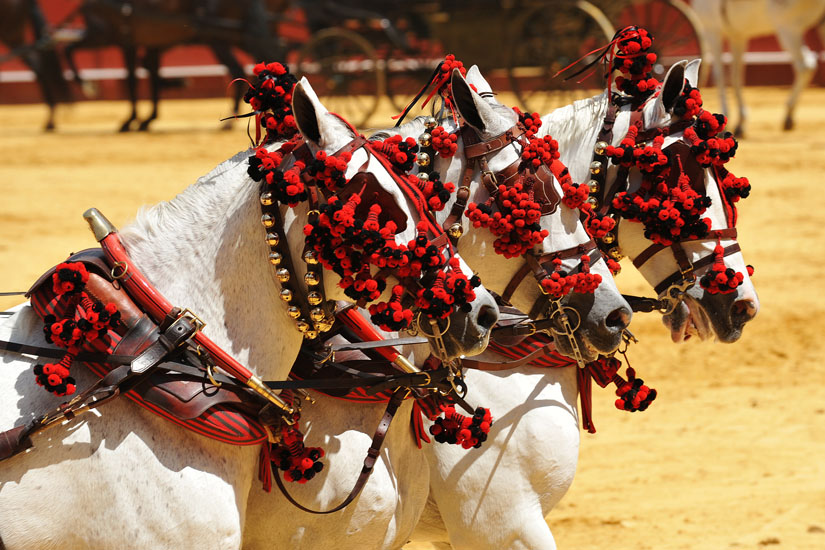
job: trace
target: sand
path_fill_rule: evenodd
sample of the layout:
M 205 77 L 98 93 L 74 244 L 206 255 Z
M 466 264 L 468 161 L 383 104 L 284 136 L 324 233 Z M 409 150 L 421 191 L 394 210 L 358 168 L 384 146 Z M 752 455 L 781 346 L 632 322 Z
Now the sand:
M 825 89 L 808 89 L 797 112 L 797 129 L 787 134 L 779 129 L 787 89 L 751 87 L 746 95 L 751 111 L 750 133 L 729 168 L 752 181 L 753 193 L 740 207 L 739 240 L 747 261 L 756 267 L 754 279 L 762 309 L 737 344 L 702 343 L 672 344 L 656 314 L 637 314 L 631 328 L 641 341 L 628 354 L 639 375 L 660 393 L 648 412 L 631 414 L 615 410 L 611 393 L 596 389 L 594 396 L 595 435 L 583 434 L 578 472 L 571 490 L 547 518 L 561 549 L 824 549 L 825 545 L 825 372 L 821 360 L 825 347 L 821 332 L 824 304 L 822 225 L 825 221 L 825 184 L 821 180 L 825 159 Z M 114 131 L 129 110 L 122 102 L 79 103 L 58 113 L 58 132 L 45 135 L 39 130 L 46 113 L 42 106 L 0 106 L 0 292 L 23 290 L 46 269 L 65 258 L 67 254 L 96 244 L 80 215 L 94 205 L 120 227 L 132 219 L 140 206 L 168 199 L 249 143 L 243 122 L 230 132 L 219 130 L 218 119 L 229 112 L 229 100 L 166 101 L 152 133 L 120 135 Z M 616 281 L 623 291 L 637 293 L 647 289 L 629 263 Z M 2 309 L 20 302 L 20 298 L 0 298 Z M 705 90 L 706 104 L 713 109 L 715 91 Z

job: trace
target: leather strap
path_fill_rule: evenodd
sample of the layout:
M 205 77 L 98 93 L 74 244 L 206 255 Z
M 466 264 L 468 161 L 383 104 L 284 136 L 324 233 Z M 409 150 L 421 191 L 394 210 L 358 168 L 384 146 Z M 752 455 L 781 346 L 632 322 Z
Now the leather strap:
M 462 359 L 462 366 L 473 369 L 490 372 L 502 371 L 520 367 L 525 365 L 544 356 L 554 352 L 554 346 L 547 345 L 519 359 L 510 361 L 503 360 L 501 361 L 485 361 L 470 359 Z
M 364 460 L 363 467 L 351 491 L 341 503 L 329 510 L 319 511 L 308 508 L 296 501 L 289 493 L 282 480 L 279 471 L 273 471 L 273 476 L 280 490 L 287 500 L 301 510 L 308 513 L 321 515 L 330 514 L 341 510 L 354 501 L 363 488 L 372 473 L 392 420 L 398 408 L 406 395 L 406 390 L 400 389 L 394 392 L 387 406 L 384 414 L 374 434 L 371 445 Z
M 654 288 L 654 292 L 658 295 L 665 291 L 668 287 L 677 282 L 683 277 L 682 272 L 678 271 L 662 281 Z M 710 254 L 693 263 L 693 273 L 698 276 L 701 269 L 711 266 L 715 260 L 715 254 Z M 723 249 L 723 257 L 726 257 L 737 252 L 741 251 L 740 247 L 738 243 L 735 243 Z
M 662 245 L 657 243 L 651 245 L 639 254 L 633 261 L 633 265 L 638 269 L 653 256 L 669 246 L 674 246 L 679 243 L 674 243 L 674 245 Z M 723 229 L 710 231 L 706 237 L 699 239 L 693 239 L 697 241 L 737 239 L 737 229 L 733 227 Z
M 521 137 L 525 133 L 525 128 L 519 123 L 498 136 L 494 137 L 487 141 L 482 142 L 478 140 L 477 132 L 467 125 L 462 126 L 461 134 L 464 139 L 464 155 L 467 160 L 472 160 L 500 150 Z

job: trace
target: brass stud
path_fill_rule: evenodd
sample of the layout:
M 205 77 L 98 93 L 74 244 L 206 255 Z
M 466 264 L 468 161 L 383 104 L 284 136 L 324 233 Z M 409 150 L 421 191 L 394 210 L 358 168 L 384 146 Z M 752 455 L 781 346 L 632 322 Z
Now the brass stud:
M 261 221 L 264 226 L 264 227 L 269 228 L 273 227 L 275 224 L 275 220 L 272 216 L 268 214 L 264 214 L 261 218 Z
M 267 233 L 266 238 L 266 242 L 269 246 L 273 247 L 278 246 L 279 242 L 279 237 L 277 233 Z
M 598 155 L 602 155 L 605 153 L 607 146 L 608 148 L 608 143 L 604 141 L 599 141 L 595 144 L 594 148 L 594 152 Z
M 276 276 L 281 283 L 285 283 L 289 281 L 290 279 L 290 274 L 288 269 L 284 268 L 279 268 L 276 272 Z
M 431 145 L 431 141 L 432 137 L 430 133 L 426 132 L 425 132 L 418 137 L 418 143 L 423 147 L 428 147 Z
M 307 331 L 303 333 L 304 338 L 309 340 L 314 339 L 318 337 L 318 331 L 316 330 L 307 330 Z
M 598 199 L 597 198 L 593 196 L 589 196 L 586 201 L 594 210 L 599 208 L 600 204 Z
M 278 252 L 271 252 L 269 255 L 269 259 L 270 263 L 274 266 L 278 266 L 281 264 L 282 260 L 282 255 Z
M 304 252 L 303 257 L 304 262 L 310 265 L 314 265 L 318 264 L 318 260 L 316 252 L 313 250 L 308 250 Z
M 265 206 L 269 206 L 273 204 L 273 198 L 272 193 L 267 191 L 267 192 L 262 193 L 260 196 L 260 200 L 261 204 Z
M 608 256 L 613 259 L 617 261 L 619 261 L 624 257 L 622 253 L 620 251 L 618 247 L 612 247 L 612 248 L 608 250 Z
M 418 179 L 422 181 L 429 181 L 430 177 L 428 173 L 423 172 L 419 172 L 417 175 Z
M 290 306 L 287 311 L 288 314 L 291 318 L 296 319 L 300 317 L 301 316 L 301 312 L 299 308 L 295 306 Z
M 298 320 L 296 323 L 296 328 L 299 332 L 304 333 L 308 331 L 312 328 L 310 324 L 303 320 Z
M 430 165 L 430 155 L 425 152 L 419 152 L 416 156 L 416 162 L 419 166 L 424 167 Z
M 600 239 L 606 244 L 610 244 L 614 242 L 615 240 L 615 236 L 612 232 L 608 232 Z
M 318 285 L 320 283 L 320 279 L 317 273 L 313 271 L 309 271 L 305 274 L 304 279 L 306 284 L 312 286 Z
M 318 292 L 314 291 L 308 293 L 307 298 L 308 303 L 313 306 L 320 305 L 322 302 L 322 295 Z
M 282 301 L 289 303 L 293 298 L 293 294 L 291 290 L 289 289 L 282 289 L 279 295 Z
M 310 319 L 314 322 L 319 322 L 325 320 L 325 312 L 320 308 L 315 308 L 310 311 Z
M 459 223 L 455 223 L 448 228 L 447 232 L 450 237 L 454 239 L 460 238 L 463 234 L 463 226 Z
M 597 174 L 601 173 L 602 169 L 602 163 L 599 161 L 592 161 L 590 165 L 590 172 L 593 174 Z
M 593 179 L 592 179 L 588 181 L 588 187 L 591 193 L 598 193 L 600 190 L 600 185 L 598 181 Z
M 431 130 L 437 125 L 437 121 L 434 117 L 430 116 L 429 116 L 427 118 L 426 116 L 424 123 L 426 129 Z
M 333 326 L 333 322 L 323 321 L 315 324 L 315 328 L 320 332 L 327 332 L 331 330 Z

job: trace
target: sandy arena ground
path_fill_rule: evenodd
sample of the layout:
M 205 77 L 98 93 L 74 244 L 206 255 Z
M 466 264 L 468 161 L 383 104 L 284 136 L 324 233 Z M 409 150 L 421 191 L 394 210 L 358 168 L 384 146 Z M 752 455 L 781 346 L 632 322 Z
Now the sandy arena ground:
M 739 342 L 731 346 L 715 343 L 672 345 L 656 314 L 637 314 L 631 328 L 642 342 L 629 351 L 633 366 L 660 396 L 647 412 L 632 415 L 614 410 L 610 392 L 594 388 L 596 435 L 583 434 L 578 474 L 569 493 L 547 519 L 561 549 L 824 549 L 825 543 L 825 376 L 822 321 L 825 317 L 822 226 L 825 222 L 825 184 L 820 181 L 825 160 L 825 89 L 806 90 L 797 115 L 797 130 L 786 134 L 779 130 L 786 90 L 754 87 L 746 92 L 752 116 L 749 136 L 730 167 L 737 175 L 750 177 L 753 195 L 740 205 L 739 239 L 747 261 L 756 267 L 755 280 L 762 308 Z M 228 132 L 218 130 L 218 119 L 229 112 L 229 100 L 166 101 L 152 133 L 122 135 L 114 131 L 127 113 L 126 103 L 80 103 L 60 111 L 57 133 L 44 134 L 39 130 L 46 114 L 42 106 L 1 106 L 0 118 L 0 291 L 25 290 L 36 277 L 70 253 L 96 244 L 80 215 L 89 206 L 100 208 L 118 227 L 127 224 L 140 206 L 168 199 L 246 145 L 245 123 Z M 646 286 L 627 262 L 617 282 L 625 292 L 644 293 Z M 706 106 L 716 106 L 714 90 L 705 90 Z M 20 302 L 17 298 L 0 298 L 2 309 Z M 372 123 L 388 123 L 388 108 Z

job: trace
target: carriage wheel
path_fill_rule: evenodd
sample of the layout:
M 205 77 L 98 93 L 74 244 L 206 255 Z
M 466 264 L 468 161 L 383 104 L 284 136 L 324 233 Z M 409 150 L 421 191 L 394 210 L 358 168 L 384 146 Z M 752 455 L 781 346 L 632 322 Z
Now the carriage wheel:
M 653 70 L 653 76 L 661 81 L 671 66 L 678 61 L 685 59 L 708 58 L 708 48 L 701 31 L 701 22 L 691 7 L 682 0 L 652 0 L 640 1 L 636 0 L 619 13 L 615 23 L 619 29 L 631 25 L 643 27 L 653 34 L 654 40 L 652 50 L 658 55 L 658 61 Z
M 565 82 L 562 76 L 554 78 L 555 73 L 610 41 L 614 33 L 614 29 L 603 13 L 590 2 L 580 0 L 554 4 L 550 10 L 547 6 L 536 7 L 526 12 L 514 26 L 515 33 L 511 38 L 512 48 L 510 52 L 507 72 L 512 89 L 524 108 L 543 114 L 554 108 L 591 95 L 593 90 L 604 87 L 594 74 L 583 79 L 581 75 Z M 592 55 L 583 59 L 585 64 L 596 57 Z
M 385 86 L 383 69 L 379 63 L 374 49 L 363 37 L 351 31 L 337 28 L 331 28 L 318 31 L 300 51 L 297 64 L 297 74 L 307 78 L 323 103 L 329 110 L 338 114 L 357 126 L 363 126 L 376 110 L 380 99 L 384 92 Z

